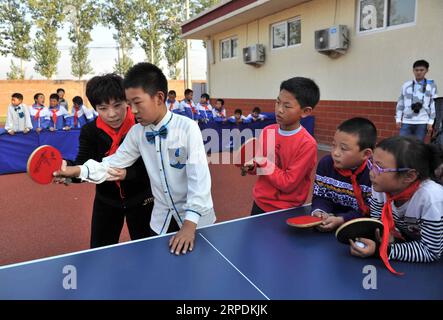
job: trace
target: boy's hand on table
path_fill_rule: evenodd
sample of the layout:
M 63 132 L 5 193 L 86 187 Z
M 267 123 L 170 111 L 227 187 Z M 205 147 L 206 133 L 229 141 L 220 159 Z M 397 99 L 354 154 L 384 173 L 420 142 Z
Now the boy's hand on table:
M 175 255 L 185 254 L 189 251 L 192 251 L 194 247 L 195 235 L 195 231 L 197 226 L 195 223 L 188 220 L 184 220 L 184 222 L 180 230 L 171 238 L 169 242 L 170 252 L 177 254 Z

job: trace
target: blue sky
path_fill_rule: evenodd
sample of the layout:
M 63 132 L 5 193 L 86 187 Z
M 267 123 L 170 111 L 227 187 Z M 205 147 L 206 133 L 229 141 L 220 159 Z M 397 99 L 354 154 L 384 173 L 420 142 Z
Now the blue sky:
M 107 47 L 105 48 L 91 48 L 89 54 L 89 58 L 95 74 L 99 74 L 112 72 L 117 56 L 117 49 L 115 48 L 116 44 L 112 37 L 113 33 L 111 29 L 99 26 L 92 31 L 92 41 L 89 46 L 92 47 Z M 74 79 L 70 73 L 70 61 L 69 48 L 72 44 L 67 37 L 68 27 L 58 31 L 58 33 L 61 38 L 58 44 L 61 54 L 58 64 L 58 72 L 53 78 L 54 80 L 61 79 Z M 190 53 L 191 69 L 191 78 L 195 80 L 202 80 L 206 79 L 206 53 L 201 41 L 192 41 Z M 9 70 L 11 57 L 0 57 L 0 79 L 6 79 L 6 74 Z M 39 79 L 46 79 L 34 71 L 34 62 L 32 61 L 25 63 L 26 78 Z M 134 62 L 140 62 L 146 59 L 144 52 L 137 44 L 131 52 L 131 57 Z M 166 63 L 162 63 L 160 66 L 167 75 Z M 183 72 L 183 63 L 180 63 L 179 67 Z M 86 80 L 94 75 L 87 75 L 85 78 Z M 32 29 L 31 33 L 36 32 Z

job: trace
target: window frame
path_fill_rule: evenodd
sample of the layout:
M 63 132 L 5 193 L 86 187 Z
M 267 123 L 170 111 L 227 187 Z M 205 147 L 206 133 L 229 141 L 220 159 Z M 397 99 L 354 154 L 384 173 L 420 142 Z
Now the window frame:
M 220 60 L 223 61 L 235 59 L 237 59 L 239 55 L 239 40 L 237 36 L 233 36 L 231 37 L 225 38 L 221 40 L 220 41 Z M 223 57 L 223 43 L 227 43 L 225 42 L 229 42 L 230 50 L 229 57 Z M 234 55 L 233 42 L 233 41 L 237 41 L 237 47 L 236 55 Z
M 365 0 L 358 0 L 356 19 L 356 30 L 358 35 L 362 35 L 375 33 L 393 30 L 415 26 L 417 21 L 417 10 L 418 12 L 417 0 L 414 0 L 414 20 L 411 22 L 390 26 L 387 25 L 388 17 L 388 9 L 391 0 L 384 0 L 383 24 L 383 26 L 381 27 L 360 31 L 361 15 L 361 2 Z
M 301 35 L 301 25 L 302 21 L 300 16 L 297 16 L 292 18 L 274 23 L 270 25 L 270 45 L 271 51 L 276 51 L 288 48 L 292 48 L 300 46 L 302 44 Z M 295 21 L 299 21 L 300 25 L 300 42 L 295 44 L 289 45 L 289 24 L 292 22 L 297 22 Z M 280 47 L 275 47 L 274 49 L 274 28 L 282 25 L 286 26 L 285 27 L 285 45 Z

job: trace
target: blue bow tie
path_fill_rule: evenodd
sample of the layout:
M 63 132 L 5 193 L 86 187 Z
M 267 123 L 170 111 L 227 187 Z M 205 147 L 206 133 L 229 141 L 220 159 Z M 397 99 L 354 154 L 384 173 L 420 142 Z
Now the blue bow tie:
M 14 106 L 14 110 L 17 111 L 15 112 L 20 111 L 21 107 L 19 106 L 15 107 Z
M 153 144 L 155 141 L 155 136 L 159 136 L 164 139 L 166 138 L 168 132 L 167 127 L 163 125 L 160 129 L 161 130 L 157 131 L 146 132 L 145 135 L 148 141 L 149 142 Z

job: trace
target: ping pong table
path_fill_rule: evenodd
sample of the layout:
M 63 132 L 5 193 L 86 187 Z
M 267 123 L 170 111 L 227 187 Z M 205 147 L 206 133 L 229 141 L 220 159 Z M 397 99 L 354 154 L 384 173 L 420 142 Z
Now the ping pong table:
M 194 251 L 183 256 L 176 256 L 168 252 L 169 235 L 157 237 L 12 265 L 0 267 L 0 299 L 95 299 L 216 300 L 355 299 L 443 299 L 443 261 L 426 264 L 392 262 L 394 269 L 406 273 L 402 276 L 395 276 L 386 269 L 380 259 L 360 259 L 350 255 L 349 247 L 338 242 L 333 234 L 292 228 L 285 224 L 287 218 L 308 213 L 309 207 L 302 207 L 217 224 L 197 230 Z M 364 270 L 367 265 L 373 266 L 376 288 L 365 289 L 364 280 L 369 275 Z M 75 271 L 75 286 L 65 289 L 66 276 L 73 276 L 74 272 L 66 272 L 67 268 Z

